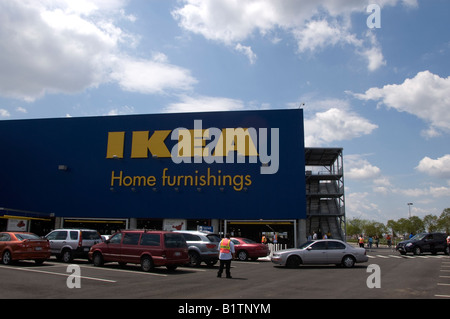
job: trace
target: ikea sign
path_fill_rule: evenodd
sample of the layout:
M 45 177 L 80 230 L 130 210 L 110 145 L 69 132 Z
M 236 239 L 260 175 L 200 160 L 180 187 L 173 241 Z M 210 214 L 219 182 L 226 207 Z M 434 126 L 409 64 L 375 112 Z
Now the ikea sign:
M 46 211 L 62 217 L 149 218 L 289 219 L 306 218 L 303 116 L 302 109 L 290 110 L 250 111 L 143 115 L 0 121 L 0 146 L 4 155 L 0 159 L 0 206 L 35 211 Z

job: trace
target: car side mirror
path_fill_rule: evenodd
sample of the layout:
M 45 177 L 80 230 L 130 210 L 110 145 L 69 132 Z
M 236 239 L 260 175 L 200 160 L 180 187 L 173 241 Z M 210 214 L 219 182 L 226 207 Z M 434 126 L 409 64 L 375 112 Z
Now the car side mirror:
M 307 247 L 306 250 L 310 251 L 311 249 L 312 251 L 312 247 Z

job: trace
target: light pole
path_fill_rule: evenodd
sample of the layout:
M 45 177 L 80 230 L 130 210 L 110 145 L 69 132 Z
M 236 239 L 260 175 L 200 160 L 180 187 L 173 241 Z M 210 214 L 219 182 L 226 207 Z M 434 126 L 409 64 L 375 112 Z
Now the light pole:
M 411 206 L 414 204 L 411 202 L 409 203 L 407 203 L 407 204 L 409 208 L 409 218 L 411 218 Z

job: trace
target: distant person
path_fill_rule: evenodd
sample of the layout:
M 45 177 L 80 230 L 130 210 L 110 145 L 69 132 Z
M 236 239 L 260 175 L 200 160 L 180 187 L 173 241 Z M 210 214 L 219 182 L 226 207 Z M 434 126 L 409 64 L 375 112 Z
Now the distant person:
M 368 241 L 368 246 L 370 250 L 372 248 L 373 240 L 372 236 L 369 236 Z
M 364 239 L 363 235 L 360 235 L 359 240 L 358 238 L 359 246 L 360 248 L 364 248 Z
M 450 257 L 450 236 L 449 234 L 446 240 L 447 242 L 447 249 L 449 250 L 447 250 Z
M 232 278 L 231 273 L 231 262 L 234 256 L 235 252 L 234 244 L 233 243 L 230 239 L 230 234 L 227 233 L 225 237 L 221 241 L 219 245 L 219 259 L 220 263 L 219 270 L 217 276 L 219 279 L 222 275 L 224 267 L 225 267 L 226 271 L 226 278 Z
M 388 247 L 391 248 L 392 241 L 391 240 L 391 236 L 388 234 L 386 237 Z

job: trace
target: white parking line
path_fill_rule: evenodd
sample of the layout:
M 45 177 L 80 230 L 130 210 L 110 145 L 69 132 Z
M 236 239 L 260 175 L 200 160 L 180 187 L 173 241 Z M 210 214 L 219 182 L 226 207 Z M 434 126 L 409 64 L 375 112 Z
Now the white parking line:
M 158 276 L 162 277 L 166 277 L 169 276 L 165 274 L 161 274 L 150 272 L 145 272 L 136 270 L 118 269 L 106 267 L 87 266 L 85 266 L 83 265 L 84 268 L 87 268 L 101 270 L 106 270 L 119 272 L 132 273 L 145 275 Z
M 21 268 L 9 266 L 0 266 L 2 268 L 8 269 L 25 271 L 32 272 L 47 274 L 61 276 L 65 276 L 67 277 L 75 275 L 69 274 L 59 273 L 41 270 L 26 268 Z M 86 279 L 90 280 L 106 282 L 114 283 L 117 282 L 117 281 L 100 278 L 91 277 L 83 276 L 75 276 L 82 279 Z

